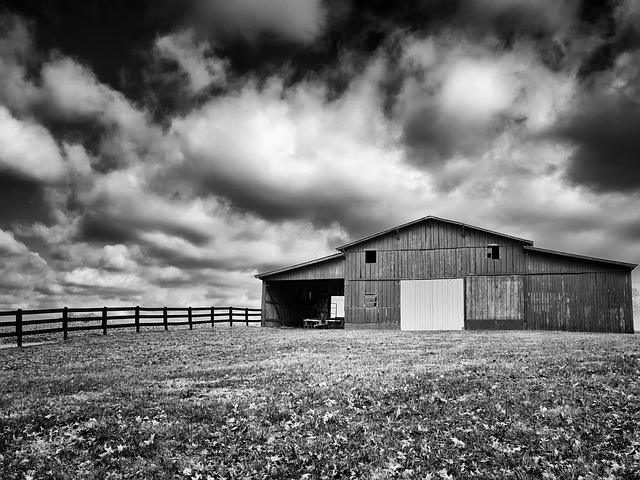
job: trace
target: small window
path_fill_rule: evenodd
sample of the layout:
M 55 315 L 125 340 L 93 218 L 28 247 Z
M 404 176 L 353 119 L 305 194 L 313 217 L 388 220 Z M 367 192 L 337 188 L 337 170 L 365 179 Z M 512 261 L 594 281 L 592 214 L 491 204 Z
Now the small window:
M 367 307 L 377 307 L 377 295 L 375 294 L 365 294 L 364 299 L 364 306 Z
M 376 251 L 374 250 L 366 250 L 365 253 L 365 263 L 376 263 L 377 259 Z
M 499 259 L 500 257 L 500 249 L 499 245 L 488 245 L 487 248 L 487 258 L 490 259 Z

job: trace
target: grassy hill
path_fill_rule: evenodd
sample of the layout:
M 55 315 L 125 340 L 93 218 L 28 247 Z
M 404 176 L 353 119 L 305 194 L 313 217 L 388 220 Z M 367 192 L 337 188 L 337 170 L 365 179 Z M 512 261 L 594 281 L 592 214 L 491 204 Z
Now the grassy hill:
M 74 337 L 67 341 L 21 349 L 0 349 L 0 478 L 190 478 L 375 478 L 456 478 L 638 478 L 640 474 L 640 337 L 631 335 L 524 332 L 449 332 L 443 333 L 217 328 Z

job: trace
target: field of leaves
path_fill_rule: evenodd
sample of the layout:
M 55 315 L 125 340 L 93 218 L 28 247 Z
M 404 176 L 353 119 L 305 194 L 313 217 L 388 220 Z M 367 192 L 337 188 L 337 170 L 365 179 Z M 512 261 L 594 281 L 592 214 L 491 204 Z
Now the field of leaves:
M 0 350 L 0 479 L 80 478 L 181 478 L 199 480 L 210 478 L 293 478 L 298 479 L 353 478 L 389 479 L 540 478 L 576 479 L 640 478 L 640 337 L 631 335 L 524 332 L 448 332 L 444 333 L 230 328 L 187 330 L 76 337 L 46 345 Z

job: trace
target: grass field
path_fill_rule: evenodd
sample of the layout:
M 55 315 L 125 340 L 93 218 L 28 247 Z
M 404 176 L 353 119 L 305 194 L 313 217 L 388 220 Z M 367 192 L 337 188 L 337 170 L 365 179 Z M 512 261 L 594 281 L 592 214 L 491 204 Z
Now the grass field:
M 437 333 L 275 329 L 217 328 L 82 336 L 41 346 L 0 350 L 0 478 L 187 478 L 192 479 L 223 478 L 368 478 L 450 479 L 466 478 L 556 478 L 561 479 L 640 478 L 640 337 L 633 335 L 515 332 L 483 333 L 461 332 Z

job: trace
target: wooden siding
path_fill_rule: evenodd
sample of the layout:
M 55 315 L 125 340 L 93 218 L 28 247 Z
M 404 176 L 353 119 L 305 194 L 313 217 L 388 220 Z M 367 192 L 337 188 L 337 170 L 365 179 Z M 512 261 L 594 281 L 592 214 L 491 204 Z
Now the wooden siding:
M 281 281 L 292 280 L 312 280 L 335 279 L 344 279 L 345 263 L 344 257 L 338 257 L 314 264 L 308 265 L 263 277 L 263 279 L 268 281 L 277 280 Z
M 430 219 L 392 231 L 380 236 L 347 248 L 346 251 L 359 250 L 410 250 L 433 249 L 444 249 L 485 246 L 492 243 L 503 245 L 523 245 L 523 242 L 496 234 L 481 231 L 473 228 L 434 219 Z
M 629 267 L 586 259 L 576 258 L 544 252 L 539 252 L 526 250 L 526 269 L 527 273 L 576 273 L 601 272 L 609 272 L 613 271 L 622 272 L 626 272 L 631 271 Z
M 345 321 L 349 323 L 360 324 L 369 324 L 373 323 L 388 324 L 396 324 L 395 328 L 399 328 L 400 316 L 400 289 L 398 281 L 351 281 L 345 283 Z M 374 292 L 377 296 L 377 307 L 366 307 L 364 302 L 365 294 L 370 294 Z
M 534 330 L 555 330 L 633 333 L 632 303 L 629 272 L 594 272 L 579 274 L 563 274 L 529 275 L 526 280 L 527 297 L 526 302 L 528 328 Z
M 505 276 L 487 276 L 467 277 L 466 282 L 466 306 L 465 310 L 466 328 L 471 330 L 476 329 L 525 329 L 525 315 L 524 300 L 525 286 L 524 275 L 507 275 Z
M 365 251 L 348 251 L 346 255 L 345 280 L 364 280 L 368 279 L 389 280 L 395 279 L 399 280 L 451 278 L 460 278 L 470 275 L 492 275 L 524 273 L 526 268 L 526 261 L 522 245 L 500 246 L 500 259 L 487 259 L 487 245 L 476 247 L 466 247 L 430 250 L 377 250 L 377 263 L 365 263 Z
M 282 323 L 289 320 L 284 311 L 284 293 L 281 289 L 277 289 L 267 285 L 267 282 L 263 281 L 262 300 L 263 322 L 270 321 L 277 321 Z

